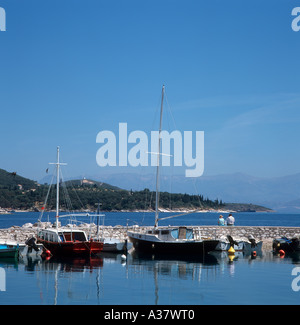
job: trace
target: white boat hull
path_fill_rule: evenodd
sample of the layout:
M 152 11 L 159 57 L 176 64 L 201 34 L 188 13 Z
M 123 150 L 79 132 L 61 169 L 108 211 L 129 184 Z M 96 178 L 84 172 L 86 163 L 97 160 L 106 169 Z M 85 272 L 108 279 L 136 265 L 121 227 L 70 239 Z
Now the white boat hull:
M 104 239 L 103 242 L 103 252 L 124 252 L 130 249 L 131 248 L 127 246 L 133 246 L 128 244 L 131 244 L 126 241 L 128 240 L 121 241 L 117 239 Z
M 250 244 L 252 243 L 245 241 L 238 241 L 238 245 L 235 244 L 233 247 L 235 251 L 246 251 L 261 250 L 262 248 L 262 241 L 256 242 L 258 243 L 254 246 Z M 220 240 L 216 247 L 215 251 L 228 251 L 230 247 L 230 243 L 225 241 Z
M 37 257 L 42 255 L 43 253 L 43 245 L 41 244 L 36 244 L 38 248 L 38 251 L 37 251 L 25 244 L 19 244 L 19 255 L 22 257 L 30 256 L 31 257 Z

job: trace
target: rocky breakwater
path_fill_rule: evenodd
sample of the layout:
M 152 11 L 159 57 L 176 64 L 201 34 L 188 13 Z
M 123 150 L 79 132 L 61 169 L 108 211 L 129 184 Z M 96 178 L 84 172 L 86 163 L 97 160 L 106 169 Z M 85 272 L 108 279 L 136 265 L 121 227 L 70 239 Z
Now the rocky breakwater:
M 258 241 L 263 241 L 263 250 L 272 250 L 272 243 L 274 238 L 287 237 L 287 238 L 300 237 L 300 227 L 288 227 L 266 226 L 202 226 L 198 227 L 194 227 L 194 230 L 198 229 L 202 237 L 221 238 L 229 235 L 236 239 L 247 239 L 251 235 Z
M 7 242 L 12 241 L 16 242 L 23 243 L 30 237 L 36 237 L 37 235 L 38 228 L 48 228 L 54 226 L 49 222 L 45 222 L 41 223 L 37 223 L 33 224 L 29 223 L 24 224 L 22 227 L 17 226 L 9 227 L 11 228 L 0 229 L 0 242 Z M 116 238 L 122 240 L 127 239 L 127 228 L 122 226 L 100 226 L 99 229 L 99 237 L 112 238 Z M 66 225 L 66 228 L 74 229 L 74 228 L 83 230 L 90 236 L 95 238 L 97 233 L 97 226 L 94 224 L 91 225 L 87 224 L 82 224 L 80 225 Z
M 263 240 L 263 250 L 272 250 L 272 239 L 284 236 L 290 238 L 300 236 L 300 227 L 286 227 L 264 226 L 235 226 L 231 227 L 223 226 L 225 227 L 215 226 L 193 226 L 194 232 L 204 237 L 208 237 L 218 239 L 228 235 L 231 235 L 234 239 L 247 238 L 250 234 L 257 240 Z M 37 224 L 26 223 L 21 227 L 15 226 L 4 229 L 0 229 L 0 241 L 16 241 L 20 243 L 24 243 L 29 238 L 37 235 L 38 226 L 43 228 L 52 227 L 51 223 L 45 222 L 43 223 Z M 116 238 L 122 240 L 128 239 L 127 236 L 127 230 L 133 230 L 143 232 L 152 227 L 141 227 L 135 226 L 131 227 L 121 226 L 101 226 L 99 230 L 99 236 L 105 238 Z M 68 228 L 74 227 L 85 230 L 88 235 L 95 238 L 97 231 L 97 226 L 94 224 L 91 225 L 87 224 L 82 224 L 78 226 L 67 225 Z
M 300 237 L 300 227 L 288 227 L 266 226 L 201 226 L 193 228 L 195 229 L 199 228 L 201 232 L 201 235 L 206 236 L 217 238 L 223 236 L 230 235 L 233 237 L 247 237 L 250 235 L 259 240 L 272 239 L 284 236 L 289 238 L 294 237 Z
M 37 237 L 36 236 L 37 232 L 37 227 L 35 227 L 30 223 L 26 224 L 25 224 L 21 227 L 17 226 L 13 226 L 9 228 L 0 229 L 0 241 L 3 242 L 3 241 L 8 242 L 12 241 L 14 242 L 23 243 L 29 238 L 33 236 Z

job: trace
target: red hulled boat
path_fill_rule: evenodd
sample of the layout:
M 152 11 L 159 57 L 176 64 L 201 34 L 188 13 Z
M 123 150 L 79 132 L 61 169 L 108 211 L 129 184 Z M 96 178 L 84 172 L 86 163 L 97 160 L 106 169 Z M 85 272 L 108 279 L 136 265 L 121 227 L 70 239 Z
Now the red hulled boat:
M 94 241 L 86 235 L 85 231 L 78 229 L 74 229 L 74 227 L 59 227 L 59 181 L 59 169 L 61 165 L 66 165 L 59 162 L 59 147 L 57 147 L 57 163 L 52 163 L 56 165 L 57 176 L 56 199 L 56 220 L 55 224 L 50 227 L 46 228 L 38 228 L 37 237 L 37 242 L 42 244 L 50 251 L 52 255 L 57 256 L 90 256 L 101 252 L 103 248 L 103 242 L 99 241 Z M 74 218 L 75 214 L 68 215 L 62 215 L 65 217 L 71 216 L 70 217 Z

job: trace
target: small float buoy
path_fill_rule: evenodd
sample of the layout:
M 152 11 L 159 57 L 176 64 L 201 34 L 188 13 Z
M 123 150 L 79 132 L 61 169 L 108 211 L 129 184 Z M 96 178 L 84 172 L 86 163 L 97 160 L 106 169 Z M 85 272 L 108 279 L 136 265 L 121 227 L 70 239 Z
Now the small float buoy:
M 233 255 L 235 252 L 234 248 L 231 246 L 228 251 L 229 256 L 230 255 Z
M 43 255 L 46 261 L 47 259 L 47 261 L 51 258 L 51 254 L 50 250 L 46 250 L 46 248 L 43 253 Z
M 279 254 L 282 259 L 285 255 L 285 251 L 283 250 L 279 250 Z
M 126 258 L 127 258 L 125 254 L 122 254 L 121 257 L 122 260 L 126 260 Z
M 257 254 L 256 251 L 253 251 L 252 254 L 252 256 L 256 257 Z

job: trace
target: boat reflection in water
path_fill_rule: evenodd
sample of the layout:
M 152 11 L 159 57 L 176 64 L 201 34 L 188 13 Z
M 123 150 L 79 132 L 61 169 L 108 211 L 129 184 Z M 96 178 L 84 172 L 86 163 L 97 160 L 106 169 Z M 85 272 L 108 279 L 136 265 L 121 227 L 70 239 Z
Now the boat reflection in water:
M 103 267 L 103 260 L 100 256 L 90 257 L 81 256 L 75 257 L 70 257 L 52 256 L 48 261 L 44 261 L 39 264 L 38 271 L 39 284 L 41 293 L 41 299 L 40 304 L 49 304 L 54 305 L 88 303 L 90 298 L 93 304 L 96 300 L 99 304 L 103 285 L 103 280 L 101 276 L 101 272 Z
M 192 298 L 188 298 L 191 303 L 198 304 L 207 300 L 207 290 L 215 290 L 211 288 L 218 285 L 219 281 L 223 281 L 228 277 L 230 278 L 235 276 L 236 264 L 245 263 L 249 264 L 253 261 L 263 261 L 263 256 L 261 252 L 255 256 L 245 252 L 237 252 L 233 255 L 229 255 L 228 252 L 213 252 L 203 255 L 184 255 L 146 254 L 139 251 L 134 251 L 130 263 L 131 270 L 130 274 L 134 277 L 139 273 L 141 278 L 152 278 L 152 293 L 155 297 L 152 303 L 156 305 L 165 303 L 166 299 L 171 299 L 172 304 L 180 304 L 182 300 L 181 295 L 186 295 L 188 291 L 191 297 L 194 296 L 194 302 Z
M 53 257 L 50 259 L 46 265 L 49 267 L 51 265 L 58 268 L 60 271 L 69 272 L 79 272 L 92 271 L 93 269 L 97 269 L 103 267 L 103 258 L 99 257 L 98 256 L 89 258 L 90 257 L 83 257 L 79 256 L 81 257 L 69 257 L 65 258 L 59 257 Z
M 201 270 L 204 268 L 208 268 L 213 269 L 218 266 L 218 262 L 215 256 L 207 254 L 201 256 L 191 255 L 186 256 L 182 254 L 182 255 L 173 256 L 175 255 L 142 253 L 138 251 L 134 251 L 132 254 L 132 259 L 130 262 L 133 273 L 135 273 L 137 267 L 142 271 L 149 273 L 153 272 L 155 279 L 159 275 L 170 277 L 172 278 L 189 279 L 200 281 L 201 275 Z
M 123 254 L 103 253 L 96 257 L 90 258 L 66 258 L 52 257 L 48 260 L 27 258 L 19 261 L 3 259 L 0 260 L 0 268 L 4 268 L 8 276 L 7 283 L 10 289 L 8 297 L 13 297 L 15 304 L 64 305 L 68 304 L 75 305 L 79 304 L 116 305 L 163 305 L 170 304 L 174 305 L 223 304 L 234 299 L 236 303 L 252 303 L 256 292 L 251 285 L 253 279 L 257 280 L 257 274 L 261 275 L 262 266 L 267 277 L 277 262 L 279 267 L 285 269 L 291 264 L 299 264 L 300 254 L 286 254 L 284 258 L 272 252 L 258 252 L 256 256 L 242 252 L 235 252 L 234 256 L 225 252 L 213 252 L 199 256 L 184 255 L 146 254 L 139 251 L 132 251 L 125 258 Z M 246 294 L 238 295 L 243 287 Z M 0 303 L 6 304 L 7 300 L 3 301 L 0 294 Z M 19 284 L 21 280 L 22 284 L 21 290 Z M 277 276 L 274 284 L 276 287 Z
M 256 255 L 246 252 L 237 252 L 233 255 L 231 255 L 226 252 L 219 252 L 215 251 L 204 255 L 176 255 L 178 256 L 163 254 L 152 254 L 142 253 L 138 251 L 134 251 L 131 256 L 130 264 L 133 266 L 144 267 L 149 272 L 151 271 L 160 273 L 166 275 L 168 274 L 180 278 L 190 277 L 191 279 L 200 281 L 201 275 L 201 271 L 206 270 L 207 277 L 212 275 L 217 276 L 217 272 L 223 271 L 224 264 L 230 266 L 238 262 L 244 262 L 251 263 L 251 261 L 264 259 L 261 251 Z M 230 272 L 232 275 L 232 267 Z

